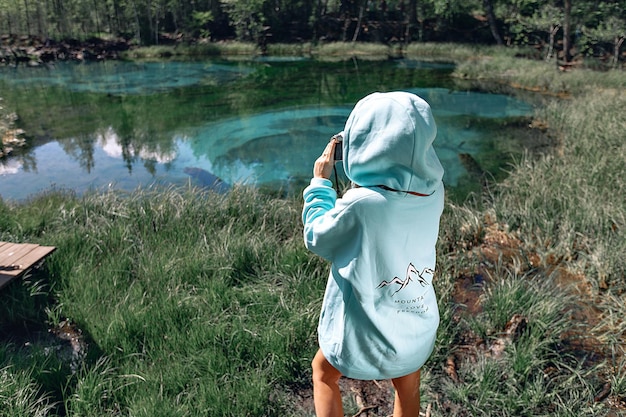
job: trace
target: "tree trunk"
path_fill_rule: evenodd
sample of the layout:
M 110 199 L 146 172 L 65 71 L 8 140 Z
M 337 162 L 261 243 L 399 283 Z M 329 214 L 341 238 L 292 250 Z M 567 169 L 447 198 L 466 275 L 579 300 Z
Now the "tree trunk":
M 556 35 L 560 26 L 561 25 L 552 25 L 549 31 L 549 47 L 546 55 L 545 60 L 548 61 L 552 58 L 552 54 L 553 54 Z
M 320 24 L 322 17 L 326 12 L 326 6 L 327 5 L 323 4 L 322 0 L 317 0 L 317 4 L 315 8 L 315 20 L 312 25 L 313 29 L 313 41 L 317 40 L 319 36 Z
M 58 0 L 53 0 L 53 21 L 56 27 L 57 35 L 57 37 L 62 38 L 64 34 L 63 25 L 62 21 L 61 21 L 63 14 L 62 6 Z
M 624 37 L 616 37 L 614 41 L 614 66 L 616 69 L 619 65 L 619 56 L 620 48 L 623 43 L 625 39 Z
M 504 45 L 503 39 L 499 33 L 497 25 L 496 17 L 494 12 L 493 5 L 491 0 L 483 0 L 483 4 L 488 21 L 491 32 L 498 46 L 499 45 Z
M 412 35 L 412 29 L 417 21 L 417 0 L 409 0 L 409 8 L 407 18 L 407 22 L 405 34 L 405 40 L 404 38 L 405 43 L 410 43 Z
M 569 63 L 571 59 L 571 47 L 570 43 L 571 35 L 571 0 L 564 0 L 564 11 L 563 34 L 563 58 L 565 63 Z
M 368 0 L 364 0 L 364 1 L 360 6 L 359 10 L 359 14 L 356 27 L 355 30 L 352 40 L 352 42 L 356 42 L 357 39 L 360 32 L 364 11 L 365 8 Z
M 343 23 L 342 42 L 345 42 L 347 39 L 347 34 L 349 27 L 351 23 L 351 14 L 349 8 L 345 6 L 345 2 L 341 1 L 340 11 L 340 15 L 342 19 L 343 17 Z
M 93 9 L 96 26 L 96 32 L 98 33 L 98 37 L 100 35 L 101 31 L 100 24 L 100 20 L 98 14 L 98 2 L 95 0 L 93 0 L 93 5 L 94 9 Z
M 104 9 L 105 13 L 106 24 L 112 34 L 113 34 L 117 33 L 114 27 L 113 19 L 112 14 L 113 16 L 112 9 L 112 5 L 110 5 L 108 1 L 105 5 Z
M 7 33 L 11 34 L 12 32 L 13 34 L 12 26 L 11 21 L 12 23 L 12 17 L 10 13 L 8 12 L 6 12 L 6 14 L 1 16 L 4 22 L 6 22 L 8 30 Z
M 147 36 L 148 43 L 152 42 L 152 36 L 153 36 L 155 32 L 153 26 L 153 9 L 152 0 L 148 0 L 147 7 L 147 13 L 146 15 L 148 23 L 148 30 L 149 32 Z
M 141 46 L 142 41 L 141 40 L 141 28 L 139 16 L 137 9 L 137 7 L 135 1 L 131 1 L 131 2 L 135 19 L 136 29 L 135 27 L 137 43 L 138 42 Z
M 42 6 L 41 2 L 36 2 L 35 5 L 36 20 L 37 26 L 36 34 L 40 37 L 45 37 L 44 34 L 44 29 L 43 14 L 41 10 Z
M 24 5 L 25 21 L 27 29 L 27 32 L 30 37 L 31 34 L 30 23 L 30 19 L 29 8 L 27 0 L 24 0 Z

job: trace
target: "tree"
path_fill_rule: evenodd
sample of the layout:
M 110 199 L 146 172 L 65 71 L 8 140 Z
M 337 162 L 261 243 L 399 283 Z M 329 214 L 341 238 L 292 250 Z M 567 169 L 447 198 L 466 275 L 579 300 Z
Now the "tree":
M 528 45 L 536 42 L 547 43 L 546 60 L 554 56 L 557 36 L 563 36 L 563 60 L 569 63 L 574 46 L 594 53 L 602 43 L 611 42 L 613 61 L 617 65 L 624 40 L 624 22 L 626 18 L 626 0 L 549 0 L 544 2 L 534 0 L 253 0 L 0 0 L 0 32 L 16 35 L 29 35 L 61 39 L 76 38 L 82 39 L 103 33 L 129 38 L 133 36 L 141 44 L 159 43 L 163 32 L 224 39 L 232 36 L 233 31 L 239 40 L 264 44 L 271 34 L 276 41 L 296 41 L 320 38 L 326 36 L 352 41 L 362 38 L 368 19 L 381 19 L 380 32 L 388 39 L 390 30 L 394 30 L 393 37 L 407 41 L 429 39 L 433 36 L 439 39 L 469 39 L 476 33 L 484 34 L 487 28 L 498 45 L 513 43 Z M 379 7 L 385 10 L 382 15 L 376 12 Z M 343 22 L 343 37 L 340 26 L 337 22 Z
M 409 0 L 408 12 L 406 16 L 406 20 L 407 24 L 406 25 L 405 42 L 410 42 L 412 34 L 411 28 L 417 23 L 418 18 L 417 9 L 417 0 Z
M 561 27 L 561 22 L 563 22 L 563 13 L 559 8 L 551 4 L 545 4 L 538 10 L 535 13 L 528 21 L 530 26 L 541 31 L 547 31 L 548 35 L 548 48 L 544 58 L 547 61 L 551 59 L 554 51 L 554 47 L 557 33 Z
M 619 61 L 620 49 L 626 38 L 626 20 L 614 15 L 613 15 L 601 22 L 597 28 L 586 29 L 586 31 L 590 36 L 598 41 L 612 42 L 613 46 L 613 55 L 612 59 L 614 68 L 619 65 Z
M 264 5 L 263 14 L 265 18 L 264 22 L 267 27 L 268 35 L 274 36 L 277 39 L 297 40 L 310 38 L 315 35 L 315 31 L 318 27 L 319 20 L 321 17 L 321 11 L 327 6 L 318 0 L 267 0 Z
M 364 12 L 366 7 L 369 2 L 368 0 L 362 0 L 358 2 L 358 7 L 359 9 L 357 22 L 354 33 L 352 38 L 352 42 L 356 42 L 357 39 L 360 32 L 360 29 L 363 23 L 363 18 Z
M 198 35 L 204 38 L 208 38 L 210 35 L 210 29 L 208 28 L 209 24 L 213 21 L 213 15 L 211 11 L 194 11 L 192 15 L 192 26 L 191 26 L 194 30 L 194 35 Z
M 569 63 L 571 59 L 571 16 L 572 4 L 571 0 L 564 0 L 563 19 L 563 58 L 565 63 Z
M 24 7 L 25 21 L 27 29 L 27 34 L 30 35 L 31 35 L 30 23 L 31 20 L 29 10 L 29 4 L 27 0 L 24 0 Z
M 231 24 L 234 26 L 238 39 L 245 41 L 252 41 L 259 43 L 262 35 L 265 18 L 263 14 L 263 7 L 266 0 L 224 0 L 224 5 L 225 9 L 229 16 Z
M 499 45 L 503 45 L 504 43 L 498 29 L 497 24 L 497 20 L 494 11 L 492 0 L 483 0 L 483 7 L 489 24 L 490 30 L 498 46 Z

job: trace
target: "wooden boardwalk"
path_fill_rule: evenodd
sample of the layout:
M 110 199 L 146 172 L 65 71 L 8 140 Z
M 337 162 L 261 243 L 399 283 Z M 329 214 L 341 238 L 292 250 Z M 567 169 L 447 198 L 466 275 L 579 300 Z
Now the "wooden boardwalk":
M 0 242 L 0 289 L 14 279 L 19 277 L 36 264 L 54 251 L 57 248 L 49 246 L 42 246 L 35 244 L 18 244 L 7 242 Z

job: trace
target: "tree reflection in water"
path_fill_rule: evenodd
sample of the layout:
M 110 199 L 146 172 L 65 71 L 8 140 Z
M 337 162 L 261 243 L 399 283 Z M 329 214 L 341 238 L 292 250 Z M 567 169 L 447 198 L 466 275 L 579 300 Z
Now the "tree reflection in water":
M 459 154 L 475 156 L 498 147 L 492 130 L 502 128 L 502 120 L 527 116 L 531 110 L 530 105 L 511 97 L 462 90 L 449 76 L 452 67 L 446 64 L 427 64 L 410 61 L 363 62 L 354 60 L 331 63 L 299 59 L 265 60 L 243 62 L 210 61 L 141 63 L 111 62 L 84 65 L 61 64 L 53 68 L 29 68 L 0 72 L 0 88 L 4 97 L 17 113 L 30 145 L 22 153 L 3 161 L 0 170 L 0 195 L 4 198 L 23 199 L 52 185 L 81 192 L 93 188 L 110 187 L 130 189 L 156 182 L 181 185 L 201 177 L 188 175 L 189 168 L 200 169 L 230 184 L 243 183 L 274 187 L 299 184 L 309 178 L 312 163 L 330 136 L 340 130 L 354 103 L 371 91 L 409 90 L 425 98 L 432 106 L 438 125 L 437 151 L 446 169 L 445 183 L 453 186 L 467 173 L 459 162 Z

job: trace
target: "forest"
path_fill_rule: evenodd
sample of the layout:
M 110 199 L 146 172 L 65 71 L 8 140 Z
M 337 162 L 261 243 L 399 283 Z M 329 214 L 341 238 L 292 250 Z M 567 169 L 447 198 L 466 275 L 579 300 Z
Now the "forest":
M 130 45 L 149 45 L 190 43 L 229 40 L 252 42 L 262 47 L 270 43 L 317 42 L 339 41 L 348 42 L 406 43 L 415 42 L 452 42 L 532 46 L 546 59 L 556 57 L 565 64 L 579 57 L 596 56 L 617 67 L 622 58 L 621 47 L 626 37 L 626 0 L 468 0 L 191 0 L 0 0 L 0 32 L 4 49 L 25 42 L 44 44 L 61 41 L 83 42 L 92 39 L 123 42 Z

